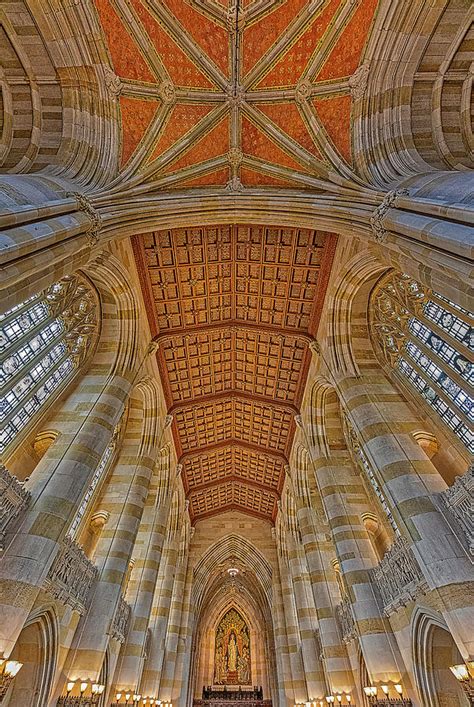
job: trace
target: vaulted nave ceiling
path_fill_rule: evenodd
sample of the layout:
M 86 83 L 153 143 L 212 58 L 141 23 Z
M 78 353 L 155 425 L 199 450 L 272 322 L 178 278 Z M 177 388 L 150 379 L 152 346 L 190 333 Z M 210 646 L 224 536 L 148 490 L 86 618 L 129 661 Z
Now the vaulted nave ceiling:
M 311 355 L 309 346 L 317 329 L 336 243 L 335 235 L 313 230 L 239 225 L 162 231 L 135 237 L 134 248 L 151 330 L 159 343 L 158 358 L 168 410 L 174 416 L 174 434 L 192 519 L 235 508 L 269 520 L 274 517 L 294 434 L 294 417 L 300 405 Z
M 121 179 L 130 188 L 143 184 L 161 189 L 225 188 L 232 192 L 261 187 L 308 189 L 315 193 L 340 185 L 355 188 L 361 183 L 353 170 L 351 135 L 352 92 L 365 69 L 359 70 L 378 0 L 95 0 L 114 70 L 107 79 L 120 104 L 122 132 Z M 161 231 L 135 237 L 134 246 L 152 333 L 160 342 L 158 357 L 168 408 L 174 419 L 174 435 L 193 520 L 234 508 L 270 520 L 275 517 L 294 432 L 294 417 L 302 398 L 310 357 L 309 343 L 316 333 L 336 241 L 334 235 L 305 229 L 247 226 L 243 216 L 240 225 Z
M 114 71 L 106 80 L 119 97 L 122 127 L 122 176 L 128 183 L 148 181 L 163 189 L 215 186 L 237 191 L 245 187 L 266 186 L 323 190 L 331 184 L 354 186 L 360 183 L 353 170 L 353 153 L 351 143 L 351 92 L 364 78 L 364 67 L 353 77 L 363 61 L 364 50 L 376 10 L 377 0 L 200 0 L 95 0 Z

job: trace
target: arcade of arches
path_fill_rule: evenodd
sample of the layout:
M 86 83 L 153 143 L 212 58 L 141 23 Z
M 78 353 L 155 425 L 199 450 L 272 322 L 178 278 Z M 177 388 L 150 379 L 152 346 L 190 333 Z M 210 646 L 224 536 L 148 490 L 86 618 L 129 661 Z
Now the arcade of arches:
M 469 0 L 0 0 L 0 223 L 2 229 L 0 547 L 0 702 L 3 707 L 40 707 L 138 704 L 183 707 L 286 707 L 329 704 L 467 707 L 474 699 L 472 524 L 474 386 L 471 272 L 474 225 L 473 118 L 474 12 Z

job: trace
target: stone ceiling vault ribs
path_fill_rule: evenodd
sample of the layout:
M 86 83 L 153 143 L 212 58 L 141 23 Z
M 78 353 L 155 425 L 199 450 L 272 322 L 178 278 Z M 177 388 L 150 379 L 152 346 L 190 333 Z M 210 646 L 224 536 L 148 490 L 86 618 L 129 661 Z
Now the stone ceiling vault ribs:
M 311 356 L 309 345 L 317 329 L 336 241 L 333 234 L 306 229 L 284 228 L 265 226 L 225 225 L 161 231 L 134 238 L 134 248 L 151 328 L 159 343 L 157 355 L 169 412 L 174 415 L 173 432 L 180 461 L 183 465 L 183 479 L 194 519 L 224 508 L 240 508 L 270 519 L 275 512 L 294 433 L 294 415 L 299 409 Z
M 297 165 L 298 182 L 302 188 L 337 191 L 342 188 L 358 190 L 367 186 L 352 164 L 350 128 L 352 101 L 349 79 L 364 61 L 364 49 L 379 0 L 262 0 L 240 4 L 237 24 L 236 3 L 227 5 L 211 0 L 94 0 L 108 45 L 111 63 L 117 77 L 121 98 L 135 103 L 137 120 L 133 125 L 122 110 L 122 172 L 117 178 L 117 186 L 126 182 L 129 187 L 162 188 L 227 187 L 230 191 L 255 185 L 255 177 L 244 164 L 244 160 L 253 160 L 252 167 L 262 186 L 272 186 L 277 178 L 281 187 L 291 188 L 293 183 L 286 173 L 285 153 L 292 155 Z M 211 115 L 195 124 L 191 134 L 178 135 L 163 151 L 160 147 L 160 137 L 174 107 L 185 104 L 212 108 Z M 256 105 L 261 100 L 271 105 L 288 100 L 305 122 L 314 143 L 300 144 L 290 129 L 262 118 Z M 205 150 L 189 149 L 210 134 L 224 114 L 228 115 L 228 151 L 213 156 L 218 161 L 213 164 Z M 245 138 L 241 126 L 244 113 L 257 123 L 267 138 L 263 157 L 243 149 Z M 147 122 L 139 118 L 151 100 L 156 106 L 153 119 Z M 339 121 L 341 98 L 346 98 L 344 121 Z M 324 111 L 314 107 L 315 97 L 325 102 Z M 180 166 L 172 175 L 166 174 L 173 162 Z

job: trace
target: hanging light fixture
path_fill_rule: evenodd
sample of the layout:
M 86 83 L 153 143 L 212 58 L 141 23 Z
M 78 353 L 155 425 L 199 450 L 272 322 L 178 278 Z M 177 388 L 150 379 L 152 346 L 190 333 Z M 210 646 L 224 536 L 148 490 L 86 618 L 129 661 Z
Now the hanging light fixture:
M 387 684 L 379 685 L 383 695 L 378 696 L 378 687 L 373 685 L 364 687 L 363 689 L 368 698 L 370 705 L 374 705 L 376 707 L 411 707 L 412 704 L 411 699 L 403 696 L 403 690 L 401 684 L 395 684 L 391 686 Z M 392 688 L 395 694 L 390 695 Z

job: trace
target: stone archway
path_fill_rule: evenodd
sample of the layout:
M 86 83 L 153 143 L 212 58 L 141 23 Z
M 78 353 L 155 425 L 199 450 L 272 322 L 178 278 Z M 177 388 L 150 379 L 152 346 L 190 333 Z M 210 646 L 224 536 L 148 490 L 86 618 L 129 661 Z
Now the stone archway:
M 24 663 L 18 678 L 14 681 L 4 703 L 4 707 L 14 707 L 18 705 L 24 705 L 30 707 L 45 707 L 48 703 L 56 668 L 58 645 L 58 630 L 56 618 L 52 611 L 48 610 L 43 612 L 33 614 L 29 619 L 21 632 L 11 656 L 12 659 L 17 660 Z
M 446 624 L 441 617 L 431 612 L 419 612 L 413 623 L 412 640 L 415 676 L 422 704 L 428 707 L 468 707 L 468 701 L 462 689 L 450 670 L 450 666 L 463 663 L 463 659 Z

